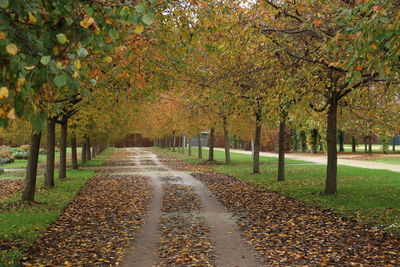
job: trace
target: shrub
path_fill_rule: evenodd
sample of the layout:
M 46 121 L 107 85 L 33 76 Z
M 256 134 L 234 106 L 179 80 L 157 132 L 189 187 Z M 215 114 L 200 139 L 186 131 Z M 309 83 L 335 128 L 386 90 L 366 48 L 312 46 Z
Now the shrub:
M 11 155 L 16 159 L 28 159 L 29 155 L 29 153 L 25 151 L 20 151 L 22 152 L 15 152 Z
M 12 156 L 12 152 L 10 151 L 4 150 L 0 150 L 0 164 L 4 164 L 11 163 L 14 161 L 14 157 Z
M 4 169 L 0 168 L 0 174 L 4 173 Z
M 25 151 L 29 151 L 30 146 L 28 145 L 21 145 L 20 148 L 21 149 Z
M 14 162 L 14 159 L 13 158 L 1 157 L 0 158 L 0 165 L 1 165 Z
M 41 155 L 46 154 L 46 150 L 42 148 L 39 150 L 39 154 L 43 154 Z
M 12 153 L 11 151 L 4 150 L 0 150 L 0 157 L 5 158 L 13 159 L 11 158 L 13 158 Z

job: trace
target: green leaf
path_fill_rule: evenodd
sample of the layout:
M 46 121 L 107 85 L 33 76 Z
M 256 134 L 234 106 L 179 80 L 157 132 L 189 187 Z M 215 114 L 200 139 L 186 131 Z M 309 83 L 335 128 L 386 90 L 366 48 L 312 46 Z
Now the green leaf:
M 118 31 L 117 31 L 114 29 L 110 29 L 109 34 L 110 37 L 114 39 L 115 39 L 119 38 L 119 34 Z
M 77 52 L 78 56 L 82 58 L 84 58 L 88 55 L 88 51 L 84 48 L 80 48 Z
M 148 24 L 146 25 L 151 25 L 154 21 L 154 14 L 150 13 L 146 14 L 145 14 L 142 19 L 143 23 Z
M 61 33 L 60 33 L 56 35 L 57 41 L 61 44 L 65 44 L 68 40 L 65 34 Z
M 95 79 L 91 79 L 90 81 L 93 86 L 95 86 L 97 84 L 97 80 Z
M 43 128 L 46 117 L 46 113 L 43 111 L 37 114 L 32 114 L 30 118 L 30 121 L 33 128 L 36 132 L 40 132 Z
M 0 0 L 0 8 L 4 8 L 4 9 L 8 7 L 9 5 L 9 0 Z
M 51 56 L 43 56 L 42 58 L 41 56 L 40 62 L 44 65 L 46 65 L 50 62 Z
M 140 5 L 135 6 L 136 11 L 140 13 L 144 13 L 146 10 L 146 6 L 142 4 L 138 4 Z
M 60 75 L 59 75 L 54 78 L 54 82 L 56 86 L 60 88 L 61 87 L 65 86 L 67 83 L 67 77 L 65 73 L 64 73 Z
M 149 0 L 149 2 L 153 5 L 155 5 L 156 4 L 158 0 Z
M 73 19 L 70 17 L 66 17 L 65 19 L 67 23 L 69 26 L 73 24 Z
M 127 17 L 129 14 L 129 8 L 127 7 L 125 7 L 121 9 L 120 16 L 123 17 Z

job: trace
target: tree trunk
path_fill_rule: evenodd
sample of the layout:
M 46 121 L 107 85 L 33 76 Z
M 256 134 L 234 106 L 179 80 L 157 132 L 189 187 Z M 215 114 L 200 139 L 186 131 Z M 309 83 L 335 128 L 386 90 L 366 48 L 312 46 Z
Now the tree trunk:
M 44 185 L 48 187 L 54 187 L 55 183 L 54 180 L 54 176 L 55 154 L 55 122 L 53 119 L 49 118 L 47 120 L 47 141 L 46 162 L 46 171 L 44 179 Z
M 392 151 L 395 152 L 396 140 L 396 136 L 393 136 L 392 141 Z
M 175 133 L 173 133 L 173 137 L 171 138 L 173 138 L 172 145 L 172 149 L 173 147 L 172 151 L 174 152 L 177 150 L 175 148 L 176 144 L 176 140 Z
M 337 100 L 335 99 L 331 101 L 330 106 L 328 111 L 327 122 L 327 148 L 328 152 L 327 167 L 327 174 L 326 178 L 325 191 L 324 190 L 325 195 L 334 195 L 337 191 L 337 140 L 336 136 L 337 128 Z
M 210 135 L 209 150 L 209 159 L 207 160 L 211 161 L 214 161 L 214 150 L 215 134 L 215 129 L 213 126 L 210 131 Z
M 259 174 L 260 172 L 260 159 L 259 159 L 261 140 L 261 130 L 262 126 L 261 121 L 258 115 L 256 115 L 256 123 L 255 134 L 253 151 L 253 174 Z
M 182 136 L 182 154 L 186 153 L 185 152 L 186 138 L 185 136 Z
M 188 147 L 188 155 L 191 156 L 192 154 L 191 139 L 192 138 L 189 138 Z
M 369 135 L 368 142 L 368 153 L 371 154 L 372 154 L 372 135 Z
M 345 139 L 344 131 L 340 130 L 338 135 L 339 143 L 339 152 L 344 152 L 344 137 Z
M 228 125 L 227 119 L 224 115 L 223 120 L 223 127 L 224 137 L 225 155 L 225 160 L 227 165 L 229 165 L 231 164 L 230 151 L 230 142 L 229 138 Z
M 202 149 L 201 138 L 201 134 L 199 134 L 197 135 L 198 143 L 198 158 L 200 159 L 204 158 L 202 156 Z
M 30 146 L 30 150 L 28 159 L 28 163 L 27 167 L 26 172 L 25 184 L 23 193 L 22 198 L 23 201 L 34 201 L 36 185 L 37 171 L 38 159 L 40 146 L 41 132 L 37 133 L 32 133 L 31 137 Z
M 72 169 L 77 169 L 79 168 L 78 163 L 77 150 L 77 146 L 76 137 L 74 133 L 71 138 L 71 153 Z
M 61 134 L 60 149 L 60 153 L 59 172 L 59 179 L 61 180 L 66 179 L 66 157 L 67 143 L 67 139 L 68 121 L 66 120 L 61 123 Z
M 87 151 L 86 153 L 87 147 L 86 141 L 86 137 L 85 135 L 84 140 L 82 144 L 81 158 L 81 162 L 83 165 L 86 164 L 87 160 Z
M 296 129 L 292 129 L 292 149 L 294 152 L 298 152 L 299 146 L 298 142 L 298 138 Z
M 92 158 L 95 158 L 96 156 L 96 144 L 97 143 L 93 142 L 92 147 Z
M 318 130 L 314 128 L 314 129 L 311 130 L 311 140 L 312 144 L 311 145 L 311 149 L 312 153 L 316 153 L 318 152 L 319 136 Z
M 358 152 L 356 150 L 357 141 L 356 143 L 356 139 L 353 135 L 352 138 L 352 152 L 354 153 Z
M 254 160 L 254 140 L 251 140 L 251 147 L 252 157 Z
M 300 133 L 301 143 L 301 150 L 303 153 L 307 151 L 308 147 L 307 146 L 307 137 L 305 131 L 302 130 Z
M 368 138 L 367 136 L 364 136 L 364 141 L 365 149 L 365 153 L 369 152 L 368 151 L 368 140 L 367 142 Z
M 278 171 L 278 175 L 277 180 L 280 181 L 284 181 L 285 179 L 285 143 L 286 135 L 285 131 L 286 129 L 285 120 L 287 119 L 283 118 L 282 119 L 279 126 L 279 152 Z
M 86 150 L 87 156 L 86 154 L 86 158 L 89 162 L 92 158 L 91 157 L 91 141 L 89 137 L 87 137 L 86 140 Z

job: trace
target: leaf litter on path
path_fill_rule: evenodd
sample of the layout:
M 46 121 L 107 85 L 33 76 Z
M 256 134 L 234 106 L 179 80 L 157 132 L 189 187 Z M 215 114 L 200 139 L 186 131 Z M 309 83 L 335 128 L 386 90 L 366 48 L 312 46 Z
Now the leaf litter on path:
M 176 181 L 176 179 L 164 179 L 167 183 L 162 186 L 165 192 L 163 202 L 161 224 L 161 238 L 158 249 L 159 253 L 159 261 L 154 266 L 214 266 L 215 257 L 213 249 L 213 243 L 210 234 L 210 229 L 206 224 L 204 218 L 200 215 L 201 211 L 200 197 L 194 192 L 194 187 L 176 184 L 168 184 L 169 182 Z

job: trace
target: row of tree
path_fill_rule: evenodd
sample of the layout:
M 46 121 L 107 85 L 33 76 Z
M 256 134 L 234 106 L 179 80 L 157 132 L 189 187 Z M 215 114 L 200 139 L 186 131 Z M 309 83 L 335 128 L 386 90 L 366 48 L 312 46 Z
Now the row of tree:
M 144 119 L 141 129 L 145 135 L 156 140 L 176 135 L 193 135 L 205 129 L 221 128 L 225 139 L 226 162 L 230 164 L 229 151 L 229 135 L 241 134 L 244 140 L 254 140 L 254 173 L 259 173 L 259 154 L 263 127 L 279 127 L 279 171 L 278 180 L 284 180 L 284 155 L 287 124 L 296 128 L 316 129 L 315 138 L 320 136 L 326 140 L 328 160 L 324 194 L 328 195 L 337 193 L 337 142 L 338 126 L 371 136 L 374 128 L 390 136 L 397 132 L 399 68 L 399 46 L 400 26 L 398 1 L 371 0 L 367 1 L 261 1 L 244 4 L 240 1 L 229 0 L 219 2 L 211 1 L 189 2 L 171 6 L 152 27 L 157 34 L 153 40 L 153 53 L 143 62 L 152 75 L 148 77 L 152 84 L 167 88 L 166 92 L 160 93 L 159 101 L 151 104 L 142 110 Z

